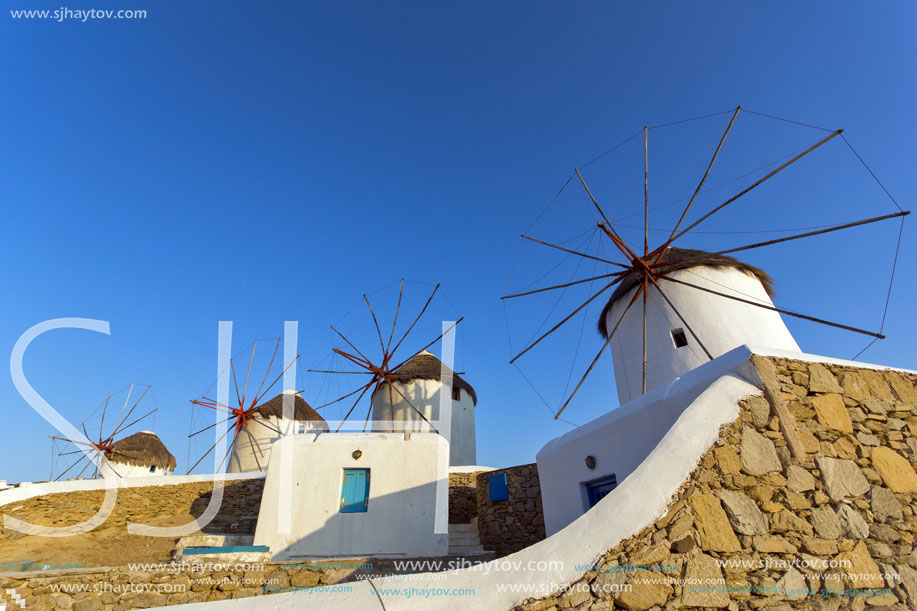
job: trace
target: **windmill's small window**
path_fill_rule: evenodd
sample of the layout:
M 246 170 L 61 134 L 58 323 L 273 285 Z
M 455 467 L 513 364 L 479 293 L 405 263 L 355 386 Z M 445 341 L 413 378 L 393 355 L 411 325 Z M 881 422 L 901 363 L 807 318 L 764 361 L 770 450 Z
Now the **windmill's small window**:
M 304 434 L 305 432 L 305 425 L 299 425 L 298 428 L 298 434 Z
M 455 402 L 460 400 L 460 393 L 461 389 L 457 386 L 453 384 L 452 389 L 452 398 Z
M 149 471 L 150 473 L 154 473 L 156 470 L 155 464 L 154 466 L 150 466 Z
M 370 469 L 344 469 L 340 508 L 340 513 L 352 513 L 367 512 L 368 508 L 368 504 L 370 481 Z
M 680 328 L 671 330 L 671 334 L 675 347 L 678 348 L 684 347 L 688 344 L 686 336 L 684 330 Z
M 488 477 L 488 483 L 489 499 L 491 502 L 508 500 L 508 493 L 507 476 L 505 472 L 500 474 L 492 475 Z

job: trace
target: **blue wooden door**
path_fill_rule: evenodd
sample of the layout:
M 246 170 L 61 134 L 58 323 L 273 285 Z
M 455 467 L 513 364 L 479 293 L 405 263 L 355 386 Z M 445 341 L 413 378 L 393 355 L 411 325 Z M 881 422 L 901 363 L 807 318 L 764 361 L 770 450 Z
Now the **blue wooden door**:
M 369 469 L 344 469 L 344 475 L 341 498 L 340 512 L 345 513 L 362 512 L 366 512 L 368 508 L 369 487 L 370 483 Z

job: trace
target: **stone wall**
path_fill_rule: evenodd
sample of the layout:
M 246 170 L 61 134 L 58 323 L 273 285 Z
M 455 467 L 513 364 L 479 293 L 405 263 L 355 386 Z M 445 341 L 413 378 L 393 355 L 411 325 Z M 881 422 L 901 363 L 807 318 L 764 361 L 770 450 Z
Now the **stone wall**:
M 502 554 L 515 552 L 545 538 L 545 529 L 539 480 L 536 464 L 531 464 L 484 472 L 477 475 L 477 508 L 479 536 L 484 548 Z M 488 477 L 501 473 L 507 473 L 508 500 L 491 502 L 489 498 Z
M 24 561 L 86 566 L 120 566 L 130 562 L 168 562 L 176 539 L 133 535 L 127 532 L 126 525 L 128 521 L 158 526 L 173 526 L 187 523 L 203 513 L 212 492 L 212 481 L 172 485 L 125 488 L 119 489 L 115 508 L 106 521 L 91 532 L 61 539 L 30 536 L 7 529 L 0 529 L 0 561 Z M 95 513 L 103 502 L 105 490 L 91 490 L 45 495 L 2 506 L 0 512 L 35 524 L 60 527 L 82 522 Z M 202 530 L 207 533 L 253 534 L 259 509 L 264 479 L 226 481 L 221 507 L 213 521 Z
M 7 601 L 9 608 L 16 608 L 11 593 L 21 597 L 27 610 L 71 609 L 75 611 L 120 610 L 239 598 L 329 585 L 350 579 L 361 572 L 372 569 L 372 564 L 360 559 L 309 563 L 235 563 L 167 564 L 141 567 L 147 570 L 132 570 L 128 568 L 93 570 L 75 570 L 37 573 L 18 573 L 0 578 L 0 602 Z
M 469 524 L 477 515 L 477 498 L 476 481 L 478 472 L 469 472 L 465 473 L 449 473 L 449 524 Z
M 665 517 L 603 554 L 582 577 L 551 597 L 524 602 L 516 608 L 531 611 L 560 608 L 631 610 L 692 608 L 841 610 L 845 609 L 916 609 L 917 601 L 917 555 L 915 551 L 917 492 L 917 375 L 755 356 L 752 360 L 764 383 L 764 395 L 742 401 L 739 419 L 723 428 L 719 439 L 675 495 Z

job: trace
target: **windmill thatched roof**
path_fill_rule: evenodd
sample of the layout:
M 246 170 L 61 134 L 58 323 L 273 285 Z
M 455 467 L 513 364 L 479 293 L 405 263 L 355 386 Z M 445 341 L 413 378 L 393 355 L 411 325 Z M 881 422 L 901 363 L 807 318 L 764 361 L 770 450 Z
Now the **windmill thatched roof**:
M 174 471 L 176 464 L 176 459 L 167 449 L 160 439 L 153 432 L 143 431 L 131 435 L 114 443 L 111 450 L 105 455 L 110 461 L 119 463 L 145 467 L 154 466 L 164 470 Z
M 306 421 L 325 422 L 325 420 L 304 400 L 300 394 L 293 391 L 288 392 L 294 396 L 294 420 L 299 421 Z M 264 417 L 268 417 L 283 418 L 283 401 L 285 393 L 282 393 L 256 407 L 253 411 L 254 414 L 258 414 Z
M 663 274 L 673 272 L 677 270 L 699 267 L 731 268 L 742 271 L 757 278 L 761 283 L 769 296 L 773 296 L 773 280 L 768 274 L 759 268 L 750 265 L 728 256 L 713 254 L 705 251 L 693 249 L 686 249 L 670 247 L 661 258 L 661 263 L 672 263 L 657 269 Z M 606 316 L 616 300 L 624 296 L 641 282 L 642 277 L 635 274 L 629 274 L 620 282 L 602 311 L 598 321 L 598 329 L 601 336 L 607 338 Z
M 440 379 L 443 372 L 443 363 L 433 354 L 425 350 L 413 357 L 394 372 L 394 380 L 406 383 L 418 379 Z M 445 371 L 453 374 L 453 386 L 466 390 L 476 406 L 477 401 L 476 393 L 470 384 L 446 366 Z

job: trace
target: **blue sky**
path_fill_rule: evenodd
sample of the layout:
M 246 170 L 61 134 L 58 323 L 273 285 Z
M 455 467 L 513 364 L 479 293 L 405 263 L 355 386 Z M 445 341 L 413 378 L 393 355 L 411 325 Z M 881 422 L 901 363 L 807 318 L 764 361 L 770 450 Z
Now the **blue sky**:
M 831 128 L 840 128 L 905 209 L 914 201 L 916 9 L 911 3 L 545 3 L 331 3 L 135 2 L 68 4 L 69 8 L 147 8 L 147 20 L 72 22 L 0 19 L 0 122 L 3 202 L 0 343 L 7 351 L 32 324 L 60 316 L 110 320 L 111 336 L 60 330 L 36 340 L 25 359 L 25 372 L 35 389 L 74 423 L 88 414 L 108 394 L 134 381 L 152 384 L 159 409 L 154 427 L 185 468 L 191 400 L 215 378 L 217 321 L 235 320 L 235 347 L 281 334 L 284 319 L 300 321 L 299 348 L 307 365 L 327 351 L 327 326 L 347 313 L 364 292 L 389 287 L 403 276 L 417 283 L 440 283 L 451 305 L 464 316 L 459 365 L 478 392 L 478 463 L 500 466 L 530 462 L 543 443 L 565 431 L 511 365 L 502 296 L 523 232 L 576 167 L 643 127 L 742 107 Z M 744 257 L 775 275 L 779 305 L 874 329 L 881 318 L 898 226 L 893 223 Z M 816 161 L 787 172 L 711 227 L 727 230 L 779 229 L 844 222 L 895 211 L 840 141 Z M 0 398 L 6 424 L 0 431 L 0 480 L 47 479 L 53 430 L 17 393 L 9 376 L 1 377 Z M 717 180 L 724 181 L 819 138 L 818 132 L 742 114 Z M 871 362 L 915 369 L 913 320 L 915 244 L 907 222 L 884 339 L 861 357 Z M 728 115 L 651 133 L 651 181 L 677 175 L 724 129 Z M 611 365 L 606 359 L 566 415 L 577 424 L 616 406 Z M 806 352 L 849 358 L 865 344 L 862 338 L 790 321 L 790 328 Z M 641 149 L 628 147 L 590 167 L 589 177 L 610 201 Z M 539 226 L 543 238 L 568 239 L 591 221 L 579 191 L 564 191 L 557 225 Z M 562 353 L 536 353 L 528 364 L 555 403 L 569 369 L 552 372 Z M 704 167 L 702 161 L 658 197 L 689 196 Z M 532 330 L 548 310 L 513 305 L 512 323 Z M 548 261 L 525 248 L 519 269 L 530 273 Z M 591 330 L 583 336 L 582 358 L 589 358 L 602 344 Z M 59 8 L 60 3 L 6 2 L 9 8 Z M 719 202 L 712 196 L 697 203 L 701 212 Z

